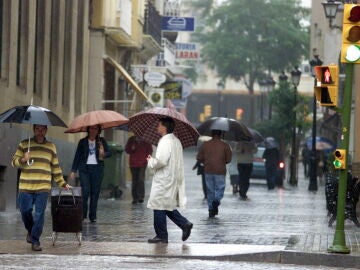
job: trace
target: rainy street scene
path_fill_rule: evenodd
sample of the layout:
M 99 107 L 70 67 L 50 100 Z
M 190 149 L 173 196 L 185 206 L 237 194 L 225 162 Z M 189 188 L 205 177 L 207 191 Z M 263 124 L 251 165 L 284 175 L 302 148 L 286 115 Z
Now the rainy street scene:
M 358 269 L 360 264 L 360 150 L 360 143 L 356 135 L 360 121 L 358 91 L 360 73 L 357 66 L 360 62 L 360 1 L 270 0 L 94 0 L 38 1 L 0 0 L 0 93 L 0 181 L 0 269 L 219 269 L 344 270 Z

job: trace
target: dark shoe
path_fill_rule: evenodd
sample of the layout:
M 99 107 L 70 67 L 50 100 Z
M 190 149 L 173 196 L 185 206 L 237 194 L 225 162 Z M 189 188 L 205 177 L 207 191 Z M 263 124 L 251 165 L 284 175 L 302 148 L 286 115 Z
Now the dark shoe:
M 151 238 L 153 239 L 148 239 L 148 243 L 168 243 L 168 240 L 167 239 L 163 239 L 156 236 L 157 237 Z
M 241 196 L 240 194 L 240 199 L 245 201 L 248 200 L 249 200 L 247 196 Z
M 140 203 L 143 203 L 144 201 L 145 200 L 141 199 L 137 201 Z
M 39 243 L 35 243 L 31 245 L 33 246 L 31 247 L 33 251 L 42 251 L 42 249 Z
M 214 214 L 217 215 L 218 215 L 218 207 L 220 204 L 221 203 L 217 200 L 215 200 L 212 202 L 213 210 Z
M 137 204 L 137 200 L 133 200 L 132 203 L 133 204 Z
M 215 217 L 215 214 L 213 210 L 209 210 L 209 218 L 211 218 Z
M 33 243 L 31 242 L 31 238 L 30 234 L 27 234 L 26 239 L 27 243 L 31 243 L 29 244 Z
M 182 237 L 182 241 L 186 241 L 189 237 L 190 236 L 193 225 L 192 223 L 188 223 L 187 226 L 186 224 L 182 230 L 183 232 Z
M 91 223 L 96 223 L 96 219 L 92 219 L 94 220 L 90 220 Z

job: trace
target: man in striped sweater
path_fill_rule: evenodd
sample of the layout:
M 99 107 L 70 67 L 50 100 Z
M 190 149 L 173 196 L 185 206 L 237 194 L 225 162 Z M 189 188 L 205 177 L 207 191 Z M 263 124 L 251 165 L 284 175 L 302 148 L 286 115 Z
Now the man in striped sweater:
M 57 154 L 56 146 L 52 143 L 46 140 L 45 136 L 47 131 L 47 126 L 41 125 L 33 125 L 34 136 L 30 141 L 30 148 L 29 145 L 29 140 L 25 140 L 21 141 L 12 159 L 12 166 L 16 167 L 21 169 L 19 184 L 19 193 L 18 200 L 23 222 L 28 233 L 26 238 L 27 242 L 32 244 L 32 250 L 41 252 L 40 239 L 44 224 L 44 216 L 48 198 L 51 188 L 52 178 L 61 187 L 70 188 L 63 178 L 62 171 L 59 165 Z M 34 215 L 32 209 L 35 208 Z

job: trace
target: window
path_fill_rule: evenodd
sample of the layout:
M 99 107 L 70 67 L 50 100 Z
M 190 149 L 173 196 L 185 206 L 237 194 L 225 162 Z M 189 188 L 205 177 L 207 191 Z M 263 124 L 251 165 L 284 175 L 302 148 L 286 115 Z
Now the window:
M 50 102 L 56 102 L 58 77 L 57 73 L 58 69 L 58 60 L 59 54 L 58 50 L 59 36 L 59 15 L 60 1 L 56 0 L 52 0 L 51 13 L 51 35 L 50 46 L 49 73 L 50 77 L 49 82 L 49 88 L 48 97 Z
M 0 78 L 4 78 L 3 79 L 8 77 L 8 65 L 9 61 L 8 57 L 9 53 L 9 42 L 10 38 L 9 31 L 9 21 L 10 8 L 9 3 L 10 5 L 10 0 L 0 0 Z
M 72 66 L 71 68 L 72 63 L 71 59 L 72 59 L 71 51 L 72 45 L 72 23 L 73 19 L 72 12 L 72 0 L 65 0 L 65 18 L 66 16 L 64 31 L 64 51 L 63 58 L 64 56 L 63 63 L 63 75 L 62 98 L 62 104 L 65 108 L 69 108 L 70 102 L 70 95 L 72 71 L 73 71 Z
M 43 68 L 44 56 L 43 51 L 44 53 L 44 46 L 45 24 L 45 0 L 37 0 L 36 5 L 36 25 L 35 42 L 34 55 L 35 59 L 34 64 L 34 81 L 33 92 L 37 95 L 41 95 L 42 91 L 43 74 L 44 72 Z
M 16 78 L 16 84 L 26 89 L 26 81 L 27 61 L 28 39 L 28 28 L 29 24 L 28 15 L 28 10 L 29 6 L 28 1 L 19 1 L 18 20 L 18 24 L 17 55 Z

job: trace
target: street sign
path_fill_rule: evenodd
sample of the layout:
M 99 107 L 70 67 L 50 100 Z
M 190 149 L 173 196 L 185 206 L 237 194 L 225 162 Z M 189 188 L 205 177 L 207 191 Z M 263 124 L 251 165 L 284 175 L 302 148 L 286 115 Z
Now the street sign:
M 194 17 L 173 17 L 163 16 L 162 19 L 162 25 L 161 30 L 164 31 L 176 31 L 174 32 L 183 31 L 194 32 L 195 28 L 195 26 Z
M 166 76 L 164 74 L 157 72 L 147 72 L 146 74 L 145 72 L 144 78 L 148 83 L 151 86 L 159 86 L 166 81 Z
M 176 54 L 175 54 L 177 59 L 192 60 L 199 60 L 200 51 L 197 43 L 175 43 L 176 47 Z

